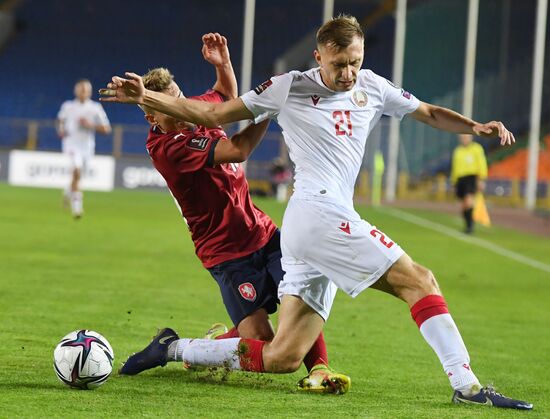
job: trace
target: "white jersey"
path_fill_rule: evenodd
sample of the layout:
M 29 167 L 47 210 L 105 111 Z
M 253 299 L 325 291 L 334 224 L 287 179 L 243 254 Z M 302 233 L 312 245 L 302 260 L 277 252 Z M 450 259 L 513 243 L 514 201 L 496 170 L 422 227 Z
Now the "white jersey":
M 62 121 L 65 133 L 64 141 L 71 143 L 75 146 L 93 150 L 95 145 L 95 129 L 88 129 L 81 126 L 80 120 L 83 118 L 95 126 L 102 125 L 107 126 L 111 125 L 100 103 L 89 100 L 82 102 L 76 99 L 64 102 L 59 110 L 57 118 Z
M 267 118 L 276 119 L 281 128 L 292 160 L 295 165 L 295 196 L 319 196 L 349 206 L 353 206 L 353 194 L 355 182 L 361 166 L 367 138 L 382 114 L 399 118 L 418 109 L 419 100 L 409 93 L 370 70 L 359 70 L 356 84 L 351 91 L 337 92 L 326 87 L 321 79 L 320 68 L 314 68 L 304 72 L 296 71 L 273 77 L 255 89 L 241 96 L 245 105 L 253 114 L 257 123 Z

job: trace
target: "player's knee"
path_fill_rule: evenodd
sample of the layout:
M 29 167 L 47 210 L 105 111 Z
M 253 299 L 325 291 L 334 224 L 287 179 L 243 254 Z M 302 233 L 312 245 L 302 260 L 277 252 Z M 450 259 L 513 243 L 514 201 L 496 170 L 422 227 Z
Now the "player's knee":
M 268 341 L 268 342 L 273 340 L 274 336 L 274 334 L 272 330 L 258 330 L 251 333 L 250 336 L 242 336 L 240 337 L 244 337 L 257 340 Z
M 297 371 L 301 365 L 305 355 L 299 346 L 296 347 L 280 346 L 275 345 L 269 345 L 269 349 L 264 349 L 264 359 L 266 370 L 270 372 L 279 373 L 289 373 Z
M 259 340 L 268 341 L 273 340 L 274 336 L 274 332 L 266 313 L 264 318 L 264 314 L 258 312 L 247 317 L 240 322 L 237 328 L 241 337 Z
M 281 360 L 280 366 L 278 372 L 283 373 L 291 373 L 297 371 L 300 367 L 302 363 L 303 359 L 302 357 L 296 356 L 292 354 L 288 354 L 290 355 L 285 356 L 283 360 Z

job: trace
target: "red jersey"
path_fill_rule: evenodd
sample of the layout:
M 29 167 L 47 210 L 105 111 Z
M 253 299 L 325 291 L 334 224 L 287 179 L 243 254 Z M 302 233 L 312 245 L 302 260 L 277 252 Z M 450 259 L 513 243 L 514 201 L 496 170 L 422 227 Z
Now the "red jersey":
M 265 246 L 275 232 L 277 227 L 269 217 L 252 203 L 247 182 L 242 167 L 236 163 L 213 165 L 214 148 L 219 141 L 229 141 L 224 131 L 220 128 L 211 129 L 199 125 L 195 129 L 163 133 L 158 128 L 152 127 L 147 138 L 146 147 L 155 167 L 164 178 L 189 227 L 197 255 L 206 269 L 226 261 L 249 255 Z M 211 102 L 223 102 L 223 97 L 217 92 L 211 90 L 193 99 Z

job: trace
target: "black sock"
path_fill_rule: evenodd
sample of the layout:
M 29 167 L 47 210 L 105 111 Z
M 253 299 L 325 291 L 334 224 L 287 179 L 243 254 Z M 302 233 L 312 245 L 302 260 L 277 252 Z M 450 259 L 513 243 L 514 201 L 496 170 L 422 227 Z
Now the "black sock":
M 473 208 L 470 208 L 463 211 L 463 215 L 466 223 L 466 226 L 467 230 L 472 230 L 473 226 Z

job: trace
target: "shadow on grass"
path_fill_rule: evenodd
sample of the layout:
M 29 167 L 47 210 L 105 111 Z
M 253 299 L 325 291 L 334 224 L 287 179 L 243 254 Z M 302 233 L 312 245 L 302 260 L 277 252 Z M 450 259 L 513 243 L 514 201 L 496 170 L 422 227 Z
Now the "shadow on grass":
M 67 391 L 68 387 L 65 386 L 61 383 L 42 383 L 20 382 L 12 382 L 8 383 L 0 383 L 0 391 L 13 390 L 27 389 L 34 390 L 44 390 L 63 391 Z
M 229 370 L 222 368 L 211 368 L 203 370 L 186 371 L 171 369 L 153 371 L 149 373 L 145 373 L 135 377 L 121 376 L 112 376 L 111 380 L 115 379 L 120 384 L 126 380 L 139 380 L 141 384 L 152 384 L 159 381 L 166 382 L 177 385 L 179 382 L 181 385 L 190 384 L 203 384 L 209 386 L 224 386 L 242 389 L 251 389 L 272 390 L 278 392 L 297 393 L 296 387 L 296 383 L 293 378 L 289 377 L 283 382 L 276 380 L 268 374 L 263 374 Z

